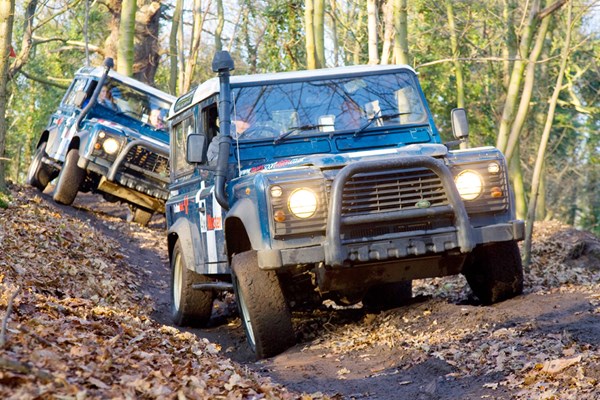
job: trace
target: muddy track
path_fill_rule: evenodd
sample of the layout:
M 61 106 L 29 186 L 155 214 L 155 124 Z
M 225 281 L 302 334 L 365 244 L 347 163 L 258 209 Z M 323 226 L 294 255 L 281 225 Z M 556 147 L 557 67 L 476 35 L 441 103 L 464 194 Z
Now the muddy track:
M 341 399 L 496 399 L 529 398 L 535 393 L 541 396 L 563 381 L 557 377 L 538 374 L 544 361 L 580 354 L 585 355 L 581 370 L 570 374 L 600 380 L 600 365 L 598 347 L 600 335 L 599 300 L 594 294 L 594 283 L 536 288 L 527 287 L 524 295 L 502 303 L 485 307 L 473 302 L 463 281 L 455 278 L 425 283 L 421 292 L 406 306 L 376 315 L 353 309 L 341 310 L 326 309 L 293 314 L 298 344 L 279 356 L 257 362 L 252 359 L 232 296 L 227 296 L 216 303 L 208 329 L 189 329 L 194 333 L 220 345 L 222 354 L 295 391 L 309 393 L 318 392 Z M 124 206 L 108 203 L 93 195 L 79 194 L 72 208 L 53 204 L 49 189 L 41 197 L 60 212 L 89 222 L 92 226 L 120 243 L 123 256 L 140 279 L 142 292 L 155 303 L 154 320 L 169 325 L 169 275 L 164 216 L 155 216 L 147 229 L 126 222 L 127 211 Z M 575 398 L 598 398 L 600 390 L 595 383 L 587 383 Z M 544 386 L 535 386 L 542 378 L 550 381 Z

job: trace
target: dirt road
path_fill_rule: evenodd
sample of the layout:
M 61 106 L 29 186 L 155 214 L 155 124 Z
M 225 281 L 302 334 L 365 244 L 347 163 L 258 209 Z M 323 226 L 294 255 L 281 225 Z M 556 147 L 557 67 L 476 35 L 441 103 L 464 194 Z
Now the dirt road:
M 294 323 L 298 344 L 279 356 L 258 362 L 252 361 L 232 295 L 226 296 L 216 303 L 210 328 L 190 331 L 220 345 L 222 354 L 297 392 L 318 393 L 341 399 L 571 399 L 600 399 L 600 241 L 588 234 L 575 232 L 557 224 L 545 224 L 537 229 L 533 267 L 527 272 L 525 295 L 493 306 L 481 306 L 474 301 L 462 277 L 417 281 L 413 285 L 413 302 L 404 307 L 377 314 L 368 314 L 359 309 L 323 309 L 308 313 L 294 313 Z M 154 320 L 169 325 L 169 272 L 166 248 L 164 217 L 155 216 L 148 229 L 127 223 L 124 207 L 104 202 L 93 195 L 79 195 L 73 207 L 56 206 L 46 193 L 42 198 L 62 213 L 86 220 L 97 229 L 120 242 L 122 254 L 142 282 L 142 289 L 155 303 Z

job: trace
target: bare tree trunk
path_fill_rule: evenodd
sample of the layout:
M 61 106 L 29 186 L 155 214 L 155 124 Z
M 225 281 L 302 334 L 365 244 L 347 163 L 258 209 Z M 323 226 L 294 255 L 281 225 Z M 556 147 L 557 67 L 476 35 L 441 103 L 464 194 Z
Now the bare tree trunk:
M 157 71 L 160 60 L 159 25 L 161 14 L 161 6 L 160 1 L 150 1 L 149 3 L 139 8 L 136 18 L 136 36 L 135 55 L 133 69 L 133 78 L 152 85 Z
M 530 46 L 532 39 L 532 34 L 535 29 L 538 14 L 540 6 L 540 0 L 534 0 L 529 13 L 528 21 L 523 30 L 519 47 L 519 54 L 517 60 L 515 60 L 510 78 L 498 134 L 497 142 L 496 146 L 503 152 L 506 150 L 506 146 L 508 139 L 508 135 L 513 122 L 515 110 L 518 98 L 525 66 L 525 58 L 529 51 Z
M 313 24 L 314 32 L 315 50 L 316 62 L 317 68 L 323 68 L 326 66 L 325 59 L 324 34 L 324 0 L 314 0 L 314 17 Z
M 108 29 L 109 35 L 104 42 L 104 57 L 110 57 L 116 60 L 117 58 L 117 49 L 119 41 L 119 34 L 122 4 L 121 0 L 108 0 L 105 4 L 111 16 L 111 18 L 108 24 Z
M 506 40 L 502 51 L 503 53 L 503 69 L 504 73 L 503 75 L 504 79 L 503 81 L 505 89 L 507 89 L 510 81 L 510 72 L 512 63 L 511 60 L 514 59 L 517 52 L 517 40 L 515 31 L 514 14 L 517 7 L 515 0 L 504 0 L 503 17 L 506 28 Z
M 520 151 L 518 145 L 516 148 L 515 156 L 510 164 L 510 174 L 512 178 L 513 188 L 515 199 L 515 207 L 516 215 L 517 219 L 523 220 L 526 218 L 527 210 L 527 203 L 523 177 L 522 169 L 520 161 Z
M 176 0 L 175 7 L 173 15 L 169 41 L 170 71 L 169 89 L 171 94 L 177 94 L 178 62 L 178 57 L 177 38 L 182 16 L 183 0 Z
M 33 22 L 39 0 L 32 0 L 27 3 L 25 13 L 23 27 L 23 36 L 21 42 L 21 48 L 16 58 L 8 70 L 8 78 L 9 80 L 13 78 L 17 72 L 19 72 L 29 59 L 31 51 L 33 50 L 33 31 L 34 29 Z
M 6 192 L 6 187 L 5 168 L 3 159 L 5 154 L 7 128 L 6 113 L 8 95 L 8 85 L 9 77 L 8 77 L 10 58 L 10 50 L 12 39 L 12 34 L 14 19 L 15 0 L 0 0 L 0 192 Z
M 369 64 L 379 64 L 378 51 L 378 43 L 377 20 L 377 7 L 376 0 L 367 0 L 367 9 L 368 31 L 368 44 Z
M 553 122 L 558 97 L 562 88 L 562 82 L 570 52 L 570 48 L 572 23 L 572 2 L 569 2 L 567 15 L 566 34 L 563 50 L 562 51 L 560 69 L 552 96 L 549 102 L 549 108 L 540 144 L 532 178 L 532 184 L 531 193 L 528 210 L 524 248 L 525 258 L 525 265 L 528 266 L 531 258 L 531 244 L 537 204 L 539 193 L 539 189 L 548 141 Z
M 193 20 L 192 39 L 189 57 L 185 63 L 185 68 L 183 88 L 182 93 L 186 93 L 190 89 L 194 74 L 201 42 L 202 30 L 207 12 L 202 13 L 202 0 L 194 0 Z M 209 9 L 207 4 L 207 10 Z
M 392 0 L 388 0 L 383 6 L 384 30 L 384 37 L 381 56 L 381 64 L 386 65 L 390 63 L 390 59 L 392 46 L 392 41 L 394 34 L 394 10 Z
M 331 0 L 330 5 L 331 29 L 332 36 L 333 58 L 334 66 L 339 66 L 339 42 L 337 24 L 336 17 L 337 9 L 337 5 L 336 0 Z
M 457 96 L 457 107 L 464 108 L 465 104 L 465 97 L 463 76 L 461 63 L 458 59 L 460 55 L 459 53 L 457 33 L 455 23 L 452 1 L 447 1 L 447 15 L 450 33 L 451 49 L 455 72 Z
M 217 25 L 215 31 L 215 51 L 221 51 L 223 47 L 222 44 L 222 39 L 221 37 L 223 30 L 225 22 L 223 4 L 223 0 L 217 0 L 216 7 L 217 5 Z
M 315 43 L 314 22 L 314 5 L 313 0 L 305 0 L 305 13 L 304 17 L 305 21 L 305 30 L 306 34 L 305 41 L 306 49 L 307 65 L 307 69 L 317 69 L 317 64 Z
M 505 155 L 508 163 L 511 159 L 520 134 L 525 123 L 528 114 L 530 102 L 533 93 L 535 78 L 536 63 L 542 51 L 548 29 L 550 18 L 545 18 L 542 22 L 533 48 L 530 54 L 525 74 L 525 79 L 521 96 L 520 104 L 511 129 L 505 153 Z
M 407 0 L 394 0 L 394 16 L 396 35 L 395 34 L 394 53 L 395 64 L 409 64 L 408 39 L 407 6 Z
M 137 5 L 135 0 L 123 0 L 122 5 L 119 29 L 119 39 L 117 49 L 117 57 L 116 68 L 119 73 L 128 76 L 133 76 L 134 51 L 135 27 L 135 17 Z

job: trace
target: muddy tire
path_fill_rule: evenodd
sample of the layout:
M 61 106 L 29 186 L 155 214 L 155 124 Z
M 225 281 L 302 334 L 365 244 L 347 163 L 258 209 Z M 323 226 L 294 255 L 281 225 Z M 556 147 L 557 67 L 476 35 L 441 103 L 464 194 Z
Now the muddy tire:
M 195 289 L 192 288 L 192 284 L 209 282 L 211 280 L 203 275 L 198 274 L 188 268 L 182 253 L 181 242 L 177 241 L 175 245 L 171 259 L 171 313 L 173 322 L 178 326 L 205 327 L 211 316 L 214 297 L 214 292 Z
M 142 208 L 136 207 L 132 207 L 131 212 L 127 221 L 137 223 L 143 226 L 147 226 L 153 216 L 153 212 Z
M 483 304 L 491 304 L 505 300 L 516 296 L 522 293 L 523 289 L 523 269 L 518 246 L 515 241 L 508 241 L 478 246 L 474 250 L 470 262 L 463 273 L 473 292 Z
M 85 170 L 81 169 L 77 164 L 79 157 L 79 153 L 78 149 L 70 149 L 65 157 L 65 161 L 58 176 L 58 180 L 53 195 L 53 199 L 58 203 L 66 205 L 71 205 L 75 199 L 80 188 L 85 178 Z
M 48 184 L 53 178 L 53 172 L 51 168 L 43 163 L 42 160 L 47 151 L 45 151 L 47 143 L 43 141 L 37 148 L 29 167 L 26 182 L 30 185 L 38 189 L 43 192 Z
M 282 291 L 277 274 L 273 271 L 259 270 L 256 251 L 248 251 L 234 256 L 232 262 L 232 271 L 235 293 L 241 318 L 244 326 L 250 347 L 258 359 L 266 358 L 279 354 L 295 344 L 295 335 L 293 330 L 290 311 Z
M 371 287 L 365 295 L 362 301 L 365 308 L 370 311 L 381 311 L 399 307 L 406 304 L 412 297 L 412 280 L 382 284 Z

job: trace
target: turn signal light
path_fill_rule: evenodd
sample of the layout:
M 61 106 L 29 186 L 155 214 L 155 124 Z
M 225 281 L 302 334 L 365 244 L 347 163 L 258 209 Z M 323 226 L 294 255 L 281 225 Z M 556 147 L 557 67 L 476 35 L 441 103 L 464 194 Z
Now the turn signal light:
M 274 214 L 274 220 L 277 222 L 284 222 L 286 219 L 285 213 L 281 210 L 277 210 Z
M 503 192 L 502 192 L 501 188 L 497 187 L 493 187 L 491 190 L 491 194 L 490 192 L 492 198 L 499 198 L 503 196 Z

